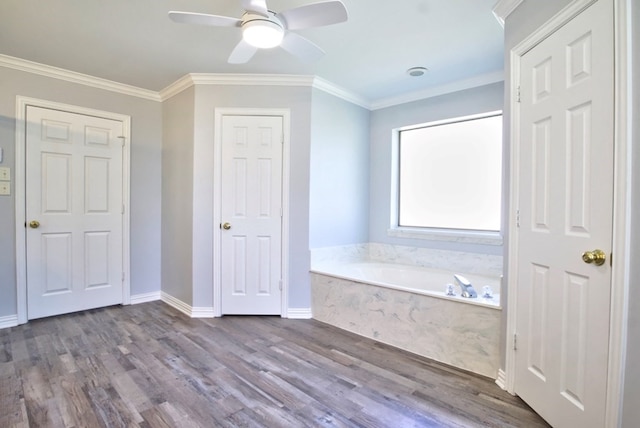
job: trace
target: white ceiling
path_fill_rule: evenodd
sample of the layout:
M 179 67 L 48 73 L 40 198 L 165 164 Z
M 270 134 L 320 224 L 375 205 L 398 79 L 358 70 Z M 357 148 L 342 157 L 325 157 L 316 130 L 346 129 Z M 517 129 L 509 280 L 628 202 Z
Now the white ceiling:
M 240 29 L 197 26 L 172 23 L 166 15 L 170 9 L 241 17 L 240 0 L 0 0 L 0 54 L 16 57 L 155 91 L 161 90 L 188 73 L 242 73 L 316 75 L 350 92 L 368 102 L 379 102 L 416 93 L 423 93 L 465 82 L 495 81 L 503 72 L 503 30 L 491 12 L 495 0 L 343 0 L 349 14 L 348 22 L 325 27 L 297 31 L 325 50 L 328 54 L 316 63 L 306 64 L 279 48 L 261 51 L 247 64 L 231 65 L 225 61 L 241 36 Z M 318 1 L 313 0 L 267 0 L 268 7 L 276 12 Z M 428 73 L 419 78 L 410 78 L 405 71 L 412 66 L 428 67 Z

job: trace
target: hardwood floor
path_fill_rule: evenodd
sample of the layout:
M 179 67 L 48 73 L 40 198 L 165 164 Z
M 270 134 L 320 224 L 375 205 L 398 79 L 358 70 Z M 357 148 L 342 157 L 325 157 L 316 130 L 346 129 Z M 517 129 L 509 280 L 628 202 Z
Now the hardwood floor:
M 542 427 L 547 425 L 520 400 L 500 390 L 491 380 L 453 369 L 449 367 L 312 320 L 288 320 L 277 317 L 226 317 L 215 319 L 190 319 L 159 301 L 133 306 L 119 306 L 33 321 L 18 327 L 0 330 L 0 427 L 325 427 Z

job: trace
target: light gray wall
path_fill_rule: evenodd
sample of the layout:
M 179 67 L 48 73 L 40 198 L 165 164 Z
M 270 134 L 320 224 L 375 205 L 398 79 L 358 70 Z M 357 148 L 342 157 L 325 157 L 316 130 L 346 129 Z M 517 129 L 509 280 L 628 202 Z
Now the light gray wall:
M 319 90 L 314 89 L 312 95 L 311 124 L 310 209 L 310 248 L 316 248 L 368 242 L 369 169 L 369 111 Z
M 213 167 L 214 117 L 215 108 L 267 108 L 290 109 L 291 115 L 290 175 L 289 210 L 290 219 L 289 276 L 289 308 L 310 308 L 309 267 L 309 179 L 311 120 L 311 87 L 198 85 L 195 90 L 196 105 L 195 109 L 194 162 L 194 176 L 196 180 L 193 187 L 194 210 L 193 214 L 194 224 L 198 224 L 198 231 L 194 230 L 193 279 L 193 305 L 197 307 L 210 307 L 213 301 L 212 286 L 214 273 L 210 263 L 218 255 L 213 254 L 213 224 L 211 220 L 216 199 L 213 193 L 214 174 Z
M 194 117 L 195 101 L 194 88 L 190 88 L 163 102 L 162 110 L 163 116 L 162 125 L 163 131 L 162 156 L 162 291 L 190 305 L 193 303 L 192 274 L 192 243 L 194 162 Z
M 503 109 L 503 83 L 497 83 L 409 103 L 373 111 L 371 117 L 370 179 L 369 240 L 371 242 L 450 250 L 464 251 L 502 255 L 502 246 L 470 244 L 390 237 L 386 234 L 390 224 L 391 178 L 392 130 L 400 127 Z
M 161 103 L 115 93 L 7 68 L 0 67 L 0 147 L 4 149 L 5 159 L 1 165 L 10 167 L 13 175 L 15 168 L 15 115 L 17 95 L 58 102 L 122 114 L 131 116 L 132 135 L 131 148 L 131 205 L 130 210 L 131 232 L 131 295 L 158 291 L 160 287 L 160 257 L 161 145 Z M 16 315 L 15 232 L 15 198 L 13 194 L 9 197 L 0 196 L 0 272 L 0 316 Z
M 628 300 L 629 308 L 624 390 L 623 413 L 623 427 L 637 427 L 640 419 L 640 359 L 640 266 L 637 262 L 640 258 L 640 2 L 634 0 L 627 2 L 631 8 L 630 21 L 632 25 L 632 64 L 633 106 L 632 115 L 634 119 L 632 123 L 632 143 L 633 149 L 632 156 L 633 170 L 632 190 L 633 194 L 631 231 L 630 235 L 631 249 L 630 260 L 634 261 L 630 267 L 630 280 Z

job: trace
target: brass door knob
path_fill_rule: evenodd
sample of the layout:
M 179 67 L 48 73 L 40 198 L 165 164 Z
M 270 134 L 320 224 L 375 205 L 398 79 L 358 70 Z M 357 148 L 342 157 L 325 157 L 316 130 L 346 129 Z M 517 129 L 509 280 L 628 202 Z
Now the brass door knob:
M 606 255 L 601 249 L 597 249 L 592 251 L 587 251 L 582 254 L 582 258 L 584 262 L 589 264 L 593 263 L 598 266 L 603 265 L 606 259 Z
M 29 225 L 30 227 L 35 229 L 36 227 L 37 229 L 40 225 L 40 223 L 36 220 L 34 220 L 29 223 Z
M 224 230 L 228 230 L 231 229 L 231 224 L 227 222 L 225 222 L 222 226 L 222 227 Z

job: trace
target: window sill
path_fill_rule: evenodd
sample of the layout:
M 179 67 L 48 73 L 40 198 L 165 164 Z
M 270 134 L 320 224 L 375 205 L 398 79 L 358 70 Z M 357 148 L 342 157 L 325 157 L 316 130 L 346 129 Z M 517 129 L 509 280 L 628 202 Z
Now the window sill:
M 443 241 L 475 244 L 492 245 L 499 246 L 503 244 L 503 239 L 500 232 L 478 231 L 443 229 L 427 229 L 400 227 L 388 229 L 387 234 L 393 237 L 419 239 L 435 241 Z

